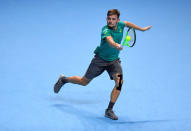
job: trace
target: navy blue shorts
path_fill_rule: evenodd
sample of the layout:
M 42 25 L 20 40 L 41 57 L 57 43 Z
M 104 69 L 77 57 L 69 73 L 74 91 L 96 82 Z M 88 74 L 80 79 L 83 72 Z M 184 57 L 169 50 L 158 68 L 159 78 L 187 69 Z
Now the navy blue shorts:
M 123 74 L 122 72 L 122 68 L 120 63 L 121 63 L 120 59 L 117 59 L 113 61 L 106 61 L 101 58 L 97 55 L 95 55 L 90 64 L 85 74 L 85 77 L 90 80 L 91 80 L 96 77 L 102 74 L 105 70 L 107 71 L 109 75 L 111 80 L 113 80 L 113 77 L 112 76 L 117 73 L 122 75 Z

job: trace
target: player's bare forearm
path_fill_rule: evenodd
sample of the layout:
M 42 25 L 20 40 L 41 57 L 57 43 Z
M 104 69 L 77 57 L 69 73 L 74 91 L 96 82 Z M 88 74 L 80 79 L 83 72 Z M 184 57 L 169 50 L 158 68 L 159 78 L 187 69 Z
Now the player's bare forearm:
M 107 42 L 113 47 L 117 47 L 117 43 L 115 43 L 115 42 L 111 36 L 107 36 L 106 39 Z
M 143 28 L 136 25 L 130 22 L 126 21 L 124 21 L 126 27 L 131 27 L 137 30 L 144 31 L 149 30 L 152 26 L 143 27 Z
M 106 39 L 106 40 L 110 45 L 118 50 L 122 50 L 122 49 L 119 44 L 115 43 L 115 42 L 111 36 L 107 36 Z

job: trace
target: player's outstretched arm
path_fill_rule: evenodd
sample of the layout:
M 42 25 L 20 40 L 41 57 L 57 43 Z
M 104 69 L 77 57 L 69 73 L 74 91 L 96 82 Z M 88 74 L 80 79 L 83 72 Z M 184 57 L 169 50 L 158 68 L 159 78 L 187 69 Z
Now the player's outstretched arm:
M 126 21 L 124 21 L 126 27 L 131 27 L 138 30 L 143 31 L 149 30 L 152 26 L 143 27 L 143 28 L 136 25 L 130 22 Z

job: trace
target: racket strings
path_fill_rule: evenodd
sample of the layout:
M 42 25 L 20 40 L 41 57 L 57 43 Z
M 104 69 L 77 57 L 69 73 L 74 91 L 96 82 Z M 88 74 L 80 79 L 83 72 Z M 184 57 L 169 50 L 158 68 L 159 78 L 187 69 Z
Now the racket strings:
M 127 33 L 126 32 L 125 39 L 123 40 L 123 43 L 121 44 L 123 46 L 133 47 L 136 41 L 136 33 L 135 33 L 135 29 L 132 28 L 130 28 L 127 30 Z M 128 37 L 128 36 L 130 36 Z M 129 38 L 130 37 L 130 38 Z
M 128 40 L 128 45 L 131 46 L 134 44 L 135 39 L 134 30 L 132 29 L 130 29 L 128 33 L 128 36 L 132 37 L 131 38 L 129 42 Z

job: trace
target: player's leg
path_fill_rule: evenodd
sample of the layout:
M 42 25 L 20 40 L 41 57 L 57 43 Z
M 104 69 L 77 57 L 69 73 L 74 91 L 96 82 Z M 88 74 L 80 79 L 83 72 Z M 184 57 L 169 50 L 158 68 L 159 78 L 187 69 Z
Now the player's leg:
M 116 62 L 107 68 L 107 72 L 108 72 L 112 80 L 113 79 L 115 81 L 115 85 L 111 93 L 110 100 L 109 104 L 107 110 L 106 108 L 105 116 L 110 118 L 114 120 L 117 120 L 118 118 L 113 111 L 113 107 L 115 104 L 121 91 L 122 86 L 123 82 L 123 76 L 122 69 L 120 64 L 120 60 L 117 60 Z
M 79 84 L 80 85 L 85 86 L 94 78 L 98 76 L 105 70 L 104 66 L 102 66 L 102 60 L 99 58 L 95 56 L 92 60 L 85 74 L 82 78 L 79 76 L 66 77 L 63 75 L 60 76 L 57 82 L 54 87 L 54 92 L 57 93 L 58 93 L 62 86 L 67 83 Z M 97 63 L 99 64 L 96 64 Z
M 122 75 L 121 75 L 117 73 L 118 74 L 113 75 L 113 77 L 115 81 L 115 85 L 113 89 L 110 97 L 110 101 L 107 110 L 106 108 L 105 116 L 110 118 L 114 120 L 118 120 L 118 118 L 113 111 L 113 107 L 117 100 L 119 95 L 120 95 L 122 84 L 123 84 Z
M 78 85 L 86 86 L 91 80 L 85 77 L 86 76 L 82 77 L 78 76 L 66 77 L 63 75 L 61 75 L 58 80 L 54 86 L 54 92 L 57 93 L 58 93 L 63 85 L 67 83 L 80 84 Z
M 110 97 L 110 102 L 112 104 L 107 107 L 110 109 L 112 109 L 117 100 L 118 97 L 121 91 L 122 86 L 123 82 L 123 79 L 121 74 L 116 73 L 116 74 L 113 75 L 113 77 L 115 81 L 115 85 L 113 89 Z
M 115 103 L 121 91 L 122 83 L 123 85 L 123 80 L 122 75 L 117 73 L 118 74 L 116 74 L 113 76 L 115 81 L 115 85 L 112 91 L 111 96 L 111 102 Z
M 87 78 L 84 76 L 83 77 L 77 76 L 73 76 L 71 77 L 67 77 L 67 81 L 70 83 L 82 85 L 82 86 L 86 86 L 91 80 Z

